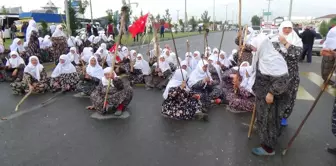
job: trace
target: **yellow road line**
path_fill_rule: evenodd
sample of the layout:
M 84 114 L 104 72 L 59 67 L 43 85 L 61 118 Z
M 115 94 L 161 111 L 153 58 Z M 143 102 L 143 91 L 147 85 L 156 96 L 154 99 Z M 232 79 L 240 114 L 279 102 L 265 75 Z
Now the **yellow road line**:
M 307 78 L 315 84 L 319 86 L 322 90 L 323 86 L 322 88 L 324 81 L 321 76 L 313 72 L 301 72 L 301 74 Z M 336 89 L 334 88 L 330 85 L 329 85 L 325 91 L 326 92 L 335 97 L 336 97 Z
M 307 90 L 305 90 L 303 86 L 299 85 L 299 86 L 296 99 L 301 100 L 315 100 L 315 98 L 311 95 L 310 94 Z

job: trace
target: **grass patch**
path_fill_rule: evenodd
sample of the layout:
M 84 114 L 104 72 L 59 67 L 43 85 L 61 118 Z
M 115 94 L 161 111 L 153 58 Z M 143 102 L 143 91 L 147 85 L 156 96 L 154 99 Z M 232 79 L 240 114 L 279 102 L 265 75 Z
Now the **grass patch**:
M 5 39 L 4 45 L 5 49 L 9 49 L 9 48 L 12 43 L 12 39 Z

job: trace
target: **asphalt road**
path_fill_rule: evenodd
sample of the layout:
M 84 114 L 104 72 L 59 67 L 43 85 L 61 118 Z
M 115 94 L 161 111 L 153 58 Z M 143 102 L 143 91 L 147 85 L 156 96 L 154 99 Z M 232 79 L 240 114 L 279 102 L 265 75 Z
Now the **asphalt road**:
M 0 116 L 8 120 L 0 120 L 0 166 L 52 166 L 56 165 L 67 166 L 151 166 L 155 165 L 166 166 L 224 166 L 228 165 L 237 166 L 260 166 L 264 165 L 279 166 L 294 166 L 310 165 L 333 166 L 336 162 L 336 158 L 326 152 L 325 148 L 329 146 L 336 146 L 336 140 L 331 133 L 330 119 L 334 96 L 331 89 L 323 95 L 293 146 L 288 152 L 286 156 L 280 156 L 281 150 L 285 145 L 312 104 L 319 91 L 320 77 L 320 58 L 314 58 L 314 62 L 310 64 L 300 64 L 301 78 L 301 84 L 295 109 L 289 121 L 289 125 L 285 130 L 279 141 L 279 145 L 276 150 L 276 156 L 270 157 L 258 157 L 251 154 L 251 148 L 258 146 L 258 137 L 254 134 L 251 140 L 247 139 L 248 124 L 251 114 L 233 114 L 229 112 L 222 106 L 211 109 L 209 117 L 210 121 L 206 123 L 197 121 L 176 121 L 164 118 L 160 115 L 162 99 L 162 91 L 147 91 L 140 87 L 134 89 L 134 97 L 128 109 L 131 115 L 128 119 L 97 120 L 90 118 L 91 113 L 84 108 L 91 103 L 88 98 L 74 98 L 72 94 L 62 94 L 57 96 L 42 107 L 37 105 L 56 94 L 33 95 L 29 97 L 18 112 L 14 112 L 15 105 L 22 97 L 13 96 L 7 83 L 0 83 Z M 227 32 L 224 37 L 223 48 L 226 52 L 230 52 L 235 46 L 234 42 L 235 32 Z M 203 50 L 203 36 L 193 36 L 188 38 L 190 42 L 192 51 L 196 49 Z M 186 51 L 186 38 L 176 39 L 178 54 L 183 58 Z M 221 33 L 211 33 L 208 38 L 210 47 L 219 46 Z M 167 43 L 172 44 L 171 41 L 161 42 L 161 46 Z M 144 47 L 140 52 L 144 53 L 148 49 Z

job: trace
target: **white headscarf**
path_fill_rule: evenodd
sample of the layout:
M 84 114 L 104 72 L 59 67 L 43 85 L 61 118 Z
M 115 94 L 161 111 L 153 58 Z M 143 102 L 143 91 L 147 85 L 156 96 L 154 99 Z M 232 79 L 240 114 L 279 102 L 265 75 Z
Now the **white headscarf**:
M 107 42 L 108 40 L 108 42 L 115 41 L 113 39 L 113 35 L 109 35 Z
M 151 73 L 151 69 L 148 62 L 144 60 L 142 55 L 140 54 L 138 54 L 137 57 L 141 57 L 141 60 L 136 59 L 136 61 L 134 65 L 134 69 L 141 69 L 141 70 L 144 76 L 145 75 L 149 75 Z
M 287 64 L 283 57 L 279 52 L 275 50 L 272 43 L 267 36 L 263 34 L 260 34 L 252 40 L 251 45 L 255 47 L 257 49 L 256 54 L 253 58 L 253 70 L 254 72 L 251 81 L 254 82 L 250 84 L 254 84 L 255 79 L 257 62 L 258 62 L 259 69 L 261 73 L 261 74 L 269 76 L 279 77 L 288 74 L 288 69 Z
M 178 66 L 178 61 L 176 54 L 173 52 L 171 52 L 170 55 L 167 60 L 169 63 L 172 63 L 176 66 Z M 178 60 L 180 61 L 182 60 L 180 59 Z
M 48 48 L 52 46 L 52 41 L 51 43 L 50 36 L 48 35 L 46 35 L 43 40 L 41 47 L 43 49 L 44 49 Z
M 191 75 L 192 69 L 189 65 L 188 67 L 188 62 L 185 60 L 184 59 L 181 63 L 181 67 L 185 66 L 183 65 L 187 66 L 187 69 L 186 70 L 188 74 L 189 77 L 190 73 Z
M 187 66 L 191 68 L 192 66 L 192 56 L 193 56 L 191 52 L 187 52 L 185 55 L 185 57 L 184 61 L 185 61 Z
M 125 46 L 124 45 L 121 49 L 121 53 L 120 51 L 119 54 L 118 54 L 121 59 L 121 60 L 125 58 L 127 58 L 129 52 L 127 47 Z
M 81 36 L 76 36 L 75 41 L 77 45 L 77 46 L 81 46 L 83 43 L 80 37 Z
M 40 48 L 42 48 L 43 39 L 45 38 L 39 37 L 38 36 L 39 44 Z
M 211 63 L 215 68 L 217 72 L 218 76 L 220 80 L 221 81 L 222 81 L 221 76 L 221 68 L 217 63 L 218 59 L 218 55 L 216 54 L 214 54 L 210 56 L 209 59 L 210 60 L 213 62 Z
M 204 51 L 209 51 L 207 52 L 211 53 L 211 48 L 210 47 L 206 47 L 206 50 Z
M 192 70 L 195 70 L 197 67 L 198 63 L 201 59 L 201 55 L 199 51 L 195 51 L 192 57 L 192 65 L 191 66 Z M 196 53 L 197 56 L 196 57 L 194 56 Z
M 246 38 L 246 44 L 251 44 L 252 40 L 256 35 L 256 34 L 252 27 L 248 27 L 248 29 L 247 29 L 249 33 Z
M 100 36 L 103 41 L 106 42 L 108 41 L 108 39 L 106 35 L 105 34 L 101 34 Z
M 303 47 L 302 39 L 300 38 L 294 30 L 292 30 L 292 32 L 287 35 L 286 36 L 283 32 L 283 28 L 284 28 L 288 27 L 293 28 L 293 25 L 291 21 L 285 21 L 283 22 L 282 22 L 279 28 L 279 35 L 281 35 L 285 37 L 287 41 L 288 42 L 293 45 L 299 47 Z
M 98 36 L 94 37 L 94 38 L 92 43 L 95 44 L 99 43 L 101 40 L 102 39 Z
M 87 39 L 92 43 L 93 43 L 95 37 L 96 36 L 92 35 Z
M 103 86 L 107 86 L 109 83 L 109 79 L 106 79 L 106 77 L 104 75 L 101 80 L 102 80 L 102 82 Z M 104 69 L 103 72 L 104 74 L 109 73 L 111 73 L 111 67 L 108 67 Z M 113 80 L 111 80 L 111 86 L 114 87 Z M 114 76 L 114 77 L 118 77 L 114 71 L 113 70 Z
M 171 88 L 180 86 L 182 83 L 184 78 L 184 81 L 186 81 L 188 77 L 187 76 L 187 72 L 185 70 L 176 70 L 173 76 L 168 83 L 165 90 L 163 94 L 163 98 L 166 99 L 168 98 L 169 89 Z M 183 72 L 183 77 L 182 75 Z M 180 72 L 182 71 L 182 73 Z
M 208 63 L 207 61 L 200 61 L 199 62 L 196 69 L 194 69 L 192 73 L 191 72 L 190 77 L 188 81 L 188 86 L 191 87 L 199 81 L 202 80 L 208 76 L 209 76 L 211 80 L 212 79 L 210 74 L 208 70 L 205 72 L 202 67 L 209 64 Z M 203 62 L 204 62 L 204 64 L 203 66 Z
M 63 28 L 61 24 L 60 24 L 58 25 L 57 26 L 55 31 L 52 35 L 52 37 L 66 37 L 65 33 L 64 33 L 62 28 Z
M 219 60 L 221 64 L 228 68 L 228 67 L 232 65 L 230 59 L 229 61 L 229 57 L 224 51 L 220 51 L 220 55 L 224 55 L 224 59 L 220 58 L 222 57 L 220 56 Z
M 10 57 L 6 63 L 6 66 L 11 66 L 11 68 L 17 68 L 19 65 L 24 64 L 25 66 L 25 63 L 23 59 L 22 59 L 18 53 L 19 52 L 13 51 L 10 52 Z M 16 58 L 13 58 L 13 55 L 16 55 Z
M 74 62 L 73 61 L 77 64 L 81 63 L 79 61 L 79 55 L 77 53 L 76 47 L 71 47 L 69 53 L 67 55 L 69 59 L 70 62 Z M 75 51 L 75 53 L 74 54 L 70 51 Z
M 76 45 L 76 38 L 72 36 L 70 38 L 69 37 L 67 41 L 68 47 L 75 47 Z
M 88 62 L 90 57 L 93 56 L 93 48 L 91 47 L 86 47 L 83 49 L 82 56 L 82 60 L 84 60 L 87 64 Z
M 30 38 L 32 31 L 34 31 L 38 32 L 36 22 L 34 20 L 30 20 L 29 23 L 29 24 L 26 31 L 26 35 L 25 38 L 26 36 L 26 41 L 29 41 L 30 39 Z
M 102 67 L 100 66 L 96 57 L 95 56 L 91 56 L 89 60 L 89 63 L 87 67 L 86 68 L 86 73 L 91 76 L 96 78 L 100 79 L 104 76 L 104 72 Z M 90 62 L 93 59 L 95 59 L 96 63 L 96 65 L 94 66 L 91 65 Z
M 31 56 L 30 58 L 29 56 L 29 61 L 28 65 L 24 68 L 24 72 L 27 73 L 28 73 L 33 77 L 39 81 L 40 81 L 40 71 L 41 73 L 44 67 L 42 66 L 44 65 L 41 65 L 37 56 Z M 35 66 L 31 63 L 32 59 L 36 59 L 37 61 L 37 65 Z
M 10 50 L 12 51 L 16 51 L 20 52 L 25 51 L 25 49 L 23 45 L 23 44 L 22 42 L 19 46 L 18 42 L 22 40 L 18 38 L 15 38 L 10 46 Z
M 54 70 L 51 75 L 51 77 L 55 78 L 56 77 L 57 77 L 62 74 L 65 74 L 76 73 L 76 69 L 73 65 L 68 58 L 68 56 L 63 54 L 64 55 L 61 55 L 59 59 L 62 60 L 64 60 L 64 63 L 63 64 L 59 62 Z
M 323 48 L 326 48 L 334 50 L 336 49 L 336 27 L 335 27 L 331 29 L 330 29 L 326 37 L 326 39 L 323 45 Z
M 249 80 L 253 78 L 251 77 L 253 73 L 253 68 L 254 67 L 250 66 L 249 62 L 245 61 L 243 62 L 242 62 L 240 66 L 240 70 L 239 71 L 242 78 L 242 80 L 240 86 L 241 87 L 242 87 L 251 93 L 253 93 L 252 87 L 253 87 L 252 81 Z M 248 73 L 248 77 L 247 75 Z
M 236 54 L 238 52 L 237 49 L 233 49 L 230 56 L 227 58 L 231 61 L 234 61 L 235 62 L 234 58 L 234 54 Z M 231 63 L 231 62 L 230 61 L 230 63 Z
M 137 52 L 135 50 L 131 50 L 130 53 L 130 57 L 131 55 L 130 59 L 133 61 L 137 59 Z M 136 54 L 135 56 L 133 55 Z
M 215 54 L 215 52 L 217 52 L 216 55 L 217 53 L 218 55 L 219 51 L 217 48 L 213 48 L 213 50 L 212 54 Z

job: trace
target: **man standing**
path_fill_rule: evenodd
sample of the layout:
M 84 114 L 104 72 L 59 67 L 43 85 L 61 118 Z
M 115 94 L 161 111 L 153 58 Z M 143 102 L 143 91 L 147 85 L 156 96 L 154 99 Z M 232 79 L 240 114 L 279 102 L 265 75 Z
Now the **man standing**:
M 114 29 L 112 28 L 114 28 L 112 23 L 109 23 L 107 26 L 107 34 L 106 32 L 107 36 L 108 36 L 112 35 L 114 39 Z
M 14 22 L 11 27 L 11 39 L 17 38 L 16 37 L 15 33 L 17 32 L 17 28 L 15 24 Z
M 303 45 L 303 52 L 302 52 L 300 61 L 302 61 L 304 60 L 306 55 L 307 55 L 307 62 L 310 63 L 311 63 L 312 59 L 312 50 L 314 42 L 315 36 L 316 38 L 316 33 L 314 33 L 311 29 L 310 31 L 310 27 L 306 27 L 305 31 L 300 35 L 302 39 Z

